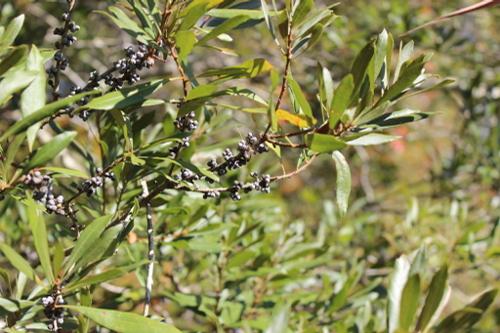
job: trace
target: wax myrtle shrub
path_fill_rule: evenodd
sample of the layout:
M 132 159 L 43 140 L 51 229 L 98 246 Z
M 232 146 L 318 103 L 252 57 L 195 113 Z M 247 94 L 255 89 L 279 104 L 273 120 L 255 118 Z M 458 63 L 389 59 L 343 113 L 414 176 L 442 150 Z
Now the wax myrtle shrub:
M 23 44 L 23 29 L 31 29 L 22 15 L 1 19 L 0 38 L 1 176 L 0 181 L 1 329 L 7 332 L 46 330 L 58 332 L 345 332 L 449 332 L 470 331 L 494 300 L 497 290 L 487 288 L 462 308 L 442 314 L 451 293 L 448 266 L 428 267 L 429 257 L 425 246 L 390 263 L 392 275 L 374 274 L 368 262 L 341 256 L 350 245 L 336 228 L 338 220 L 346 219 L 351 188 L 350 150 L 396 141 L 393 129 L 428 117 L 430 113 L 405 108 L 405 99 L 449 84 L 424 71 L 431 55 L 414 52 L 414 42 L 397 39 L 385 30 L 367 38 L 340 77 L 319 58 L 314 59 L 313 73 L 306 77 L 301 58 L 321 47 L 337 23 L 336 8 L 307 0 L 278 3 L 262 1 L 126 1 L 107 2 L 105 7 L 90 2 L 66 1 L 50 9 L 59 24 L 50 28 L 53 45 Z M 302 220 L 290 218 L 286 201 L 275 194 L 278 183 L 299 177 L 319 163 L 329 163 L 336 172 L 336 205 L 325 199 L 319 221 L 313 229 Z M 93 11 L 119 28 L 113 36 L 123 49 L 89 67 L 77 51 L 79 35 L 92 30 L 79 8 Z M 315 173 L 306 178 L 312 188 L 326 175 Z M 235 38 L 248 38 L 249 44 L 239 51 Z M 265 40 L 265 51 L 251 43 Z M 74 69 L 84 74 L 75 80 Z

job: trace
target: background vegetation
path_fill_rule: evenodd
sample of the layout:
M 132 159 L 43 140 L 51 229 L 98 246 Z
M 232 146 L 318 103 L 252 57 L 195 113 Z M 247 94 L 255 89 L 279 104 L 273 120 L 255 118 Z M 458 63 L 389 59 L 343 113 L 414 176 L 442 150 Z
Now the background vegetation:
M 321 100 L 319 66 L 330 71 L 335 86 L 352 71 L 352 63 L 370 39 L 375 38 L 385 29 L 395 37 L 393 60 L 402 54 L 399 45 L 414 40 L 414 55 L 434 53 L 425 66 L 426 72 L 454 79 L 451 84 L 405 98 L 391 106 L 391 110 L 416 110 L 433 114 L 424 120 L 387 129 L 386 133 L 402 137 L 382 145 L 350 145 L 341 150 L 349 166 L 352 181 L 347 212 L 343 212 L 346 183 L 338 180 L 347 174 L 340 158 L 325 153 L 299 174 L 272 184 L 270 193 L 241 193 L 241 200 L 235 201 L 222 192 L 221 198 L 203 200 L 202 194 L 170 188 L 143 206 L 141 179 L 147 179 L 151 191 L 162 178 L 150 178 L 206 164 L 207 159 L 220 156 L 225 148 L 234 149 L 250 130 L 258 136 L 267 126 L 267 107 L 258 110 L 253 99 L 210 99 L 192 107 L 200 126 L 191 136 L 191 144 L 175 156 L 176 164 L 165 155 L 184 137 L 172 122 L 181 113 L 184 87 L 179 80 L 163 86 L 141 104 L 111 105 L 102 88 L 104 108 L 90 114 L 90 119 L 62 116 L 27 135 L 9 132 L 17 122 L 45 105 L 40 99 L 22 97 L 25 86 L 5 97 L 8 70 L 17 63 L 6 44 L 0 50 L 0 125 L 2 172 L 0 189 L 0 329 L 7 332 L 47 330 L 53 321 L 42 298 L 62 294 L 65 300 L 63 332 L 106 332 L 153 332 L 160 319 L 158 332 L 209 332 L 411 332 L 430 330 L 440 332 L 496 332 L 500 324 L 500 309 L 495 296 L 499 278 L 500 164 L 499 87 L 500 75 L 499 12 L 497 8 L 479 11 L 403 36 L 405 32 L 440 15 L 471 4 L 467 1 L 351 1 L 340 1 L 320 39 L 292 62 L 292 74 L 315 113 L 313 118 L 321 119 Z M 200 74 L 237 65 L 253 59 L 266 59 L 261 68 L 237 82 L 265 99 L 272 109 L 278 95 L 284 59 L 263 17 L 193 49 L 184 59 L 185 75 L 202 87 L 228 72 L 202 78 Z M 92 69 L 101 73 L 124 55 L 123 48 L 138 45 L 137 34 L 115 24 L 122 20 L 109 6 L 116 5 L 142 27 L 137 11 L 127 11 L 130 2 L 146 7 L 155 1 L 85 1 L 77 1 L 71 17 L 81 28 L 76 43 L 65 51 L 71 66 L 62 73 L 59 93 L 66 97 L 73 86 L 84 86 Z M 7 27 L 18 14 L 27 15 L 14 45 L 36 45 L 47 68 L 57 37 L 53 32 L 67 6 L 66 1 L 16 1 L 1 1 L 0 26 Z M 300 167 L 297 161 L 320 151 L 311 145 L 299 152 L 283 145 L 279 156 L 272 150 L 254 158 L 248 166 L 226 176 L 220 186 L 234 186 L 234 181 L 248 182 L 251 171 L 274 175 Z M 67 200 L 75 195 L 75 214 L 51 215 L 32 199 L 33 188 L 22 184 L 26 175 L 38 170 L 53 177 L 56 191 Z M 143 313 L 148 279 L 148 208 L 153 213 L 155 245 L 154 274 L 148 322 L 126 314 Z M 291 88 L 280 106 L 290 112 L 292 118 L 281 117 L 273 133 L 297 131 L 292 125 L 304 120 L 304 107 Z M 169 55 L 165 62 L 157 60 L 152 68 L 141 72 L 142 80 L 179 77 L 178 67 Z M 104 177 L 104 188 L 87 197 L 80 188 L 85 180 L 96 175 L 96 166 L 115 172 L 115 178 Z M 262 14 L 261 1 L 224 1 L 218 8 L 240 7 Z M 225 21 L 213 17 L 195 30 L 198 40 Z M 160 138 L 168 144 L 134 154 L 135 150 Z M 130 207 L 132 223 L 112 225 Z M 180 58 L 190 36 L 176 38 Z M 324 9 L 333 4 L 327 1 L 313 1 L 314 7 Z M 437 311 L 438 302 L 442 311 L 429 325 L 423 324 Z M 47 86 L 47 104 L 56 98 Z M 129 151 L 123 163 L 108 166 Z M 23 108 L 23 100 L 31 100 L 32 106 Z M 95 309 L 114 309 L 121 313 Z

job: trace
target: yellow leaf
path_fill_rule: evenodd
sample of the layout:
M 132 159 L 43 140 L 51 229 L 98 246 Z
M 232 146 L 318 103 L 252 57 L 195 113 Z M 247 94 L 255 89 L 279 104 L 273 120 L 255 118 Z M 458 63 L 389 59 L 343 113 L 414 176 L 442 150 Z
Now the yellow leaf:
M 293 114 L 285 110 L 281 109 L 279 109 L 276 113 L 277 119 L 283 121 L 285 121 L 291 124 L 300 128 L 304 128 L 312 126 L 310 122 L 305 116 L 301 115 Z

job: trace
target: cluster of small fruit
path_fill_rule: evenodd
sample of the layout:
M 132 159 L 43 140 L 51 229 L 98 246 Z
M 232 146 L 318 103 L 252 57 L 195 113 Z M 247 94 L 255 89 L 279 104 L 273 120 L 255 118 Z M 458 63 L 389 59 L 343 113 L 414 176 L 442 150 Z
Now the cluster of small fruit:
M 236 155 L 227 147 L 223 152 L 223 157 L 224 161 L 218 164 L 215 159 L 210 160 L 207 164 L 211 172 L 214 172 L 220 176 L 225 175 L 229 170 L 233 169 L 237 169 L 247 164 L 250 160 L 252 156 L 256 154 L 260 154 L 268 151 L 268 147 L 252 133 L 249 133 L 246 138 L 240 141 L 238 145 L 238 152 Z
M 96 172 L 96 175 L 84 181 L 80 186 L 80 190 L 85 193 L 89 197 L 96 193 L 97 189 L 100 187 L 102 187 L 106 179 L 114 180 L 115 176 L 113 172 L 103 172 L 102 168 L 97 168 L 95 174 Z
M 48 213 L 54 213 L 60 215 L 66 216 L 67 214 L 64 197 L 61 195 L 55 196 L 53 193 L 53 178 L 49 175 L 42 175 L 41 171 L 36 170 L 25 175 L 22 180 L 24 184 L 33 190 L 33 198 L 39 202 L 45 205 L 46 209 Z
M 112 67 L 103 73 L 101 74 L 94 70 L 89 74 L 89 78 L 87 84 L 83 88 L 79 87 L 75 87 L 71 89 L 71 96 L 83 92 L 90 91 L 99 87 L 99 82 L 103 81 L 108 86 L 113 90 L 118 90 L 123 88 L 124 83 L 131 85 L 137 83 L 140 79 L 139 71 L 145 68 L 150 68 L 154 63 L 153 59 L 149 56 L 149 52 L 147 46 L 141 43 L 135 51 L 131 45 L 124 50 L 126 55 L 125 57 L 114 62 Z M 92 113 L 92 110 L 83 110 L 77 114 L 84 121 L 88 119 Z M 89 100 L 89 96 L 85 96 L 76 103 L 81 106 L 87 104 Z M 64 109 L 63 112 L 71 115 L 75 109 L 72 105 Z
M 62 332 L 62 326 L 64 323 L 64 310 L 61 305 L 65 304 L 61 291 L 57 288 L 52 294 L 41 299 L 44 310 L 44 314 L 50 321 L 47 326 L 50 331 L 55 332 Z
M 60 71 L 64 71 L 68 66 L 69 62 L 67 58 L 63 52 L 64 48 L 69 47 L 75 43 L 77 39 L 74 35 L 80 28 L 71 18 L 71 11 L 66 11 L 62 16 L 63 26 L 55 28 L 53 34 L 60 36 L 60 40 L 55 43 L 57 51 L 54 55 L 53 59 L 54 61 L 52 65 L 47 69 L 48 79 L 48 84 L 56 91 L 58 84 L 58 75 Z M 68 5 L 70 5 L 70 1 L 68 0 Z
M 198 121 L 195 119 L 196 115 L 193 111 L 183 116 L 178 117 L 174 122 L 174 124 L 177 129 L 182 132 L 191 132 L 197 129 L 198 125 Z

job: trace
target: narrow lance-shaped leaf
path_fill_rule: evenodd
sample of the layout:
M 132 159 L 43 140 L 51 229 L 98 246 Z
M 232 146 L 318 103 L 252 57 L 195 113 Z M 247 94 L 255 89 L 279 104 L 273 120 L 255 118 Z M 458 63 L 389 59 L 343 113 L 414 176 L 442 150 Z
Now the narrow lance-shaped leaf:
M 28 221 L 31 229 L 35 247 L 38 256 L 43 270 L 50 284 L 54 282 L 54 275 L 52 270 L 52 266 L 49 252 L 48 237 L 45 221 L 41 212 L 37 206 L 37 204 L 32 198 L 26 200 Z
M 333 90 L 334 92 L 333 84 L 333 80 L 330 71 L 326 68 L 318 64 L 318 75 L 320 79 L 320 98 L 322 103 L 326 109 L 328 113 L 330 112 L 333 98 Z
M 395 333 L 399 325 L 399 320 L 401 309 L 400 307 L 403 290 L 406 284 L 408 279 L 408 275 L 410 268 L 410 264 L 408 259 L 404 254 L 396 260 L 395 269 L 393 273 L 389 284 L 388 295 L 387 325 L 387 333 Z
M 21 30 L 22 27 L 24 23 L 25 17 L 25 15 L 19 15 L 10 22 L 7 26 L 7 27 L 1 36 L 0 41 L 0 45 L 2 49 L 7 47 L 11 45 L 15 40 Z
M 414 82 L 420 75 L 424 66 L 425 62 L 425 57 L 426 56 L 422 55 L 404 66 L 403 67 L 401 74 L 397 81 L 391 86 L 387 90 L 384 94 L 375 105 L 378 105 L 386 101 L 389 101 L 396 97 L 404 91 L 412 86 Z
M 56 136 L 49 142 L 36 151 L 34 155 L 30 160 L 26 168 L 29 170 L 42 165 L 51 160 L 55 157 L 73 141 L 77 134 L 76 132 L 72 131 L 62 133 Z
M 354 139 L 346 142 L 348 144 L 346 145 L 355 146 L 362 145 L 360 146 L 373 145 L 377 145 L 386 143 L 391 142 L 400 138 L 399 136 L 390 135 L 377 133 L 371 133 L 359 137 L 359 138 Z
M 127 312 L 79 306 L 63 306 L 66 308 L 81 313 L 103 327 L 122 333 L 181 333 L 181 331 L 169 324 L 144 317 L 138 314 Z
M 430 284 L 425 302 L 420 314 L 416 327 L 416 332 L 425 332 L 432 319 L 442 303 L 443 298 L 445 291 L 447 287 L 448 273 L 448 269 L 446 265 L 445 265 L 434 275 Z
M 21 95 L 20 105 L 23 116 L 24 117 L 40 109 L 45 105 L 46 99 L 46 84 L 47 80 L 44 65 L 44 60 L 37 47 L 33 45 L 27 59 L 27 65 L 28 70 L 36 71 L 36 77 L 23 92 Z M 41 124 L 35 124 L 30 127 L 27 132 L 28 145 L 31 152 L 36 135 L 36 134 Z
M 39 279 L 29 263 L 13 249 L 5 243 L 0 243 L 0 250 L 11 264 L 19 271 L 23 273 L 26 277 L 32 280 L 38 281 Z
M 308 147 L 313 151 L 319 153 L 328 153 L 344 148 L 346 145 L 346 143 L 335 137 L 331 135 L 325 134 L 321 134 L 317 133 L 307 137 Z
M 349 166 L 344 156 L 338 150 L 332 153 L 332 157 L 335 163 L 337 173 L 336 182 L 336 195 L 337 203 L 339 210 L 342 215 L 347 212 L 349 198 L 351 190 L 351 174 Z
M 336 127 L 339 121 L 344 113 L 350 102 L 354 87 L 354 81 L 353 76 L 350 74 L 343 78 L 339 85 L 335 90 L 332 101 L 329 122 L 329 126 L 332 130 Z
M 111 92 L 99 97 L 92 99 L 84 108 L 99 110 L 105 110 L 122 109 L 143 103 L 146 99 L 146 97 L 150 95 L 169 81 L 168 79 L 162 79 L 158 80 L 154 80 L 129 88 Z
M 293 20 L 294 25 L 297 25 L 301 23 L 306 17 L 310 13 L 314 6 L 314 1 L 312 0 L 297 0 L 293 9 L 292 22 Z
M 37 74 L 37 71 L 21 70 L 16 70 L 8 73 L 3 79 L 0 83 L 0 106 L 7 102 L 12 96 L 14 94 L 20 91 L 29 85 L 33 81 Z
M 64 269 L 65 273 L 71 271 L 76 263 L 87 253 L 94 247 L 98 239 L 101 235 L 104 229 L 109 222 L 112 216 L 111 215 L 107 215 L 98 218 L 88 225 L 85 229 L 81 234 L 72 251 L 68 259 L 64 265 Z
M 49 104 L 12 125 L 7 130 L 0 138 L 0 144 L 8 138 L 21 132 L 40 121 L 53 115 L 66 106 L 71 104 L 81 99 L 82 97 L 94 94 L 98 94 L 100 91 L 93 91 L 79 94 L 65 98 Z
M 404 332 L 409 331 L 410 327 L 413 322 L 419 304 L 420 290 L 420 276 L 417 274 L 413 274 L 408 280 L 403 290 L 401 298 L 400 310 L 399 319 L 399 329 Z
M 65 286 L 65 292 L 69 292 L 85 287 L 87 287 L 116 279 L 142 266 L 149 261 L 145 260 L 140 262 L 125 266 L 111 269 L 95 275 L 85 277 L 81 279 L 72 282 Z
M 291 75 L 290 75 L 287 82 L 289 87 L 290 93 L 294 107 L 294 108 L 298 114 L 300 110 L 306 117 L 314 118 L 311 107 L 306 97 L 298 83 L 293 79 Z
M 245 22 L 249 20 L 249 17 L 245 16 L 237 16 L 227 20 L 212 30 L 207 34 L 200 39 L 197 44 L 200 45 L 204 45 L 210 40 L 224 33 L 226 33 L 232 30 L 240 25 Z
M 197 41 L 196 37 L 193 31 L 190 30 L 186 31 L 182 30 L 184 31 L 178 31 L 175 36 L 177 48 L 179 49 L 178 56 L 181 62 L 184 61 L 191 52 Z
M 442 321 L 440 323 L 436 328 L 436 332 L 441 333 L 448 333 L 463 331 L 461 332 L 469 331 L 471 327 L 481 319 L 485 312 L 494 301 L 498 292 L 498 289 L 492 289 L 483 293 L 472 302 L 462 309 L 451 314 Z
M 354 88 L 351 97 L 352 102 L 358 95 L 362 85 L 368 73 L 369 68 L 373 58 L 374 52 L 374 47 L 373 42 L 368 43 L 360 52 L 357 56 L 352 66 L 351 72 L 353 77 L 354 84 Z
M 273 317 L 269 327 L 266 329 L 265 333 L 285 333 L 288 331 L 289 311 L 287 307 L 284 306 L 280 309 L 279 309 Z

